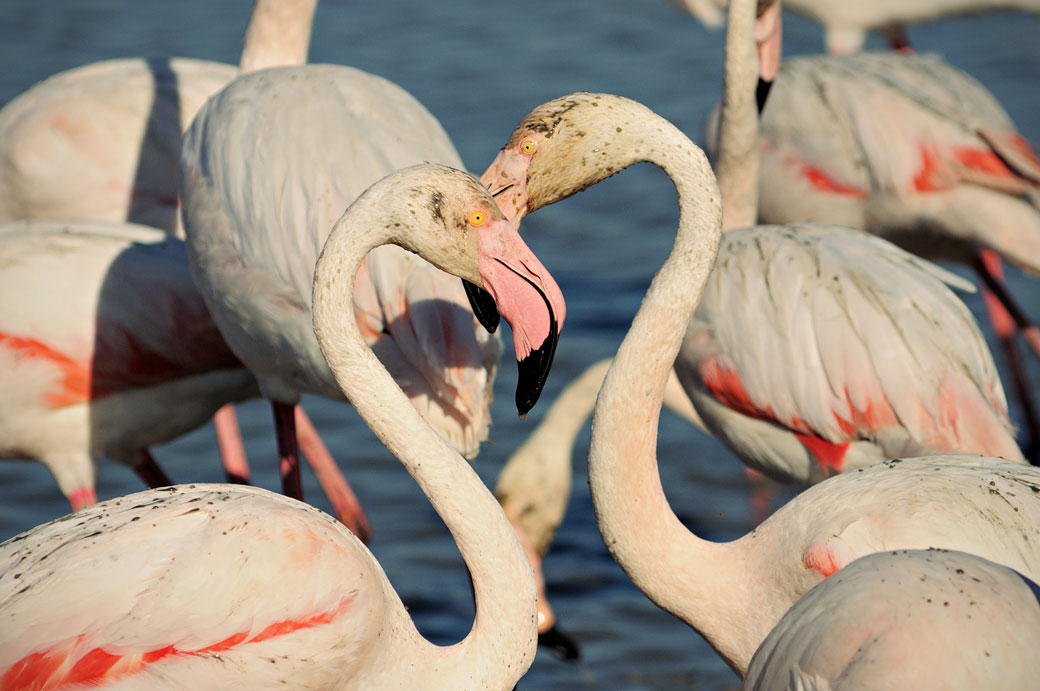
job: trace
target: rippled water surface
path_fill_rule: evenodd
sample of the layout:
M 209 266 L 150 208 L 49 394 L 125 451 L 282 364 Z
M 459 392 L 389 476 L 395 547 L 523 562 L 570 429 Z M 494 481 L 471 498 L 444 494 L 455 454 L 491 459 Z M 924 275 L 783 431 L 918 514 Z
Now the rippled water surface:
M 697 140 L 703 118 L 720 93 L 722 33 L 706 30 L 666 0 L 529 0 L 523 3 L 385 0 L 381 2 L 324 2 L 318 7 L 311 61 L 353 65 L 393 80 L 415 95 L 443 124 L 472 172 L 482 172 L 518 121 L 532 106 L 576 90 L 613 92 L 642 101 Z M 587 365 L 614 352 L 654 271 L 664 259 L 678 218 L 674 189 L 658 170 L 643 164 L 525 220 L 525 238 L 557 279 L 568 301 L 568 320 L 543 401 L 526 420 L 518 420 L 511 402 L 516 369 L 506 361 L 496 384 L 493 442 L 485 446 L 475 466 L 488 483 L 538 420 L 557 391 Z M 541 651 L 520 687 L 530 689 L 589 687 L 639 689 L 736 687 L 737 679 L 696 633 L 652 605 L 628 580 L 607 554 L 595 525 L 585 475 L 588 429 L 577 442 L 573 500 L 545 566 L 549 592 L 561 623 L 582 645 L 582 661 L 567 664 Z M 250 8 L 249 1 L 7 0 L 0 9 L 0 103 L 56 71 L 111 57 L 178 55 L 235 63 Z M 447 532 L 414 483 L 346 405 L 308 398 L 306 405 L 366 507 L 376 535 L 371 546 L 423 632 L 440 643 L 459 640 L 471 626 L 472 602 L 461 560 Z M 1006 14 L 913 27 L 910 37 L 920 51 L 937 51 L 985 83 L 1001 100 L 1028 139 L 1040 144 L 1040 43 L 1036 18 Z M 700 535 L 717 540 L 736 538 L 755 524 L 750 485 L 739 463 L 719 444 L 666 414 L 662 420 L 659 453 L 664 486 L 679 517 Z M 42 465 L 4 462 L 0 467 L 0 539 L 65 513 L 68 506 Z M 154 451 L 177 481 L 222 481 L 212 429 L 207 427 Z M 267 405 L 257 400 L 237 408 L 258 485 L 277 487 L 274 439 Z M 787 54 L 816 52 L 822 43 L 817 28 L 788 15 L 785 26 Z M 102 499 L 142 489 L 133 473 L 108 462 L 102 469 L 98 493 Z M 1040 318 L 1038 289 L 1012 270 L 1010 278 L 1034 318 Z M 314 479 L 304 471 L 308 498 L 326 509 Z M 964 299 L 980 315 L 977 296 Z M 1040 369 L 1033 367 L 1033 382 L 1040 382 Z

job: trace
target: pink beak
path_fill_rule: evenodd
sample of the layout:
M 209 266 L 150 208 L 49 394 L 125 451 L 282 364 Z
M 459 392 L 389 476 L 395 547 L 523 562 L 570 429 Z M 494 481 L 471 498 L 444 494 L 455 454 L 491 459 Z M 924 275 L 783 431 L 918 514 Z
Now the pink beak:
M 554 279 L 523 241 L 513 225 L 505 219 L 499 219 L 478 230 L 478 268 L 487 293 L 493 300 L 498 312 L 511 326 L 519 371 L 516 398 L 519 415 L 526 415 L 537 401 L 549 372 L 566 312 L 564 298 Z M 467 283 L 466 288 L 475 312 L 485 326 L 494 329 L 490 315 L 493 310 L 478 288 Z

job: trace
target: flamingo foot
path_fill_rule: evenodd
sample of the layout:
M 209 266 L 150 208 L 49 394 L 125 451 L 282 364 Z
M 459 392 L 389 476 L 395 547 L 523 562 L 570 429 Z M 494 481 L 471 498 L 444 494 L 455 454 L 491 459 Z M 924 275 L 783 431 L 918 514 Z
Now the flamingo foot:
M 553 655 L 559 659 L 567 661 L 575 661 L 580 659 L 580 650 L 575 640 L 568 635 L 562 632 L 554 625 L 547 630 L 538 634 L 538 645 L 550 651 Z
M 313 424 L 301 406 L 295 406 L 295 416 L 296 434 L 301 452 L 310 465 L 330 502 L 339 520 L 345 525 L 363 542 L 367 544 L 371 540 L 372 534 L 371 527 L 358 499 L 319 435 Z
M 174 483 L 159 465 L 148 449 L 143 449 L 138 452 L 139 463 L 133 467 L 135 472 L 149 488 L 154 488 L 173 485 Z
M 298 459 L 298 449 L 295 425 L 295 405 L 272 401 L 272 407 L 274 418 L 280 461 L 279 467 L 282 481 L 282 492 L 285 496 L 302 501 L 303 497 L 302 484 Z

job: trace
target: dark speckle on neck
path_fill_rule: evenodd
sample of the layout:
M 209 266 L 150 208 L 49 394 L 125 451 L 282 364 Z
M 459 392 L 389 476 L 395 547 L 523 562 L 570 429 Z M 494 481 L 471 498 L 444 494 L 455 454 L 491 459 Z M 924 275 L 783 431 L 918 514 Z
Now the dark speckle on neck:
M 432 194 L 431 200 L 433 213 L 435 217 L 443 222 L 444 219 L 441 212 L 441 204 L 444 200 L 443 194 L 438 191 Z

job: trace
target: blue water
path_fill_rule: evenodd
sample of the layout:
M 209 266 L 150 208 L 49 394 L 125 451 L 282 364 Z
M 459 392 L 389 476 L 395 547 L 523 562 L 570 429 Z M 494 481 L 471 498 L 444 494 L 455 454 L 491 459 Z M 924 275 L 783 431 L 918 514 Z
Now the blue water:
M 311 61 L 349 64 L 389 78 L 411 92 L 440 119 L 472 172 L 483 171 L 520 118 L 534 105 L 576 90 L 612 92 L 640 100 L 697 139 L 703 118 L 720 93 L 722 34 L 706 30 L 666 0 L 530 0 L 520 3 L 455 0 L 449 3 L 390 0 L 382 2 L 326 2 L 318 7 Z M 525 220 L 525 238 L 557 279 L 568 301 L 568 321 L 542 402 L 525 421 L 518 420 L 511 402 L 516 369 L 506 361 L 496 384 L 493 438 L 474 465 L 487 482 L 535 424 L 557 391 L 591 362 L 614 353 L 652 275 L 668 251 L 678 214 L 673 188 L 658 170 L 644 164 Z M 604 549 L 592 513 L 584 468 L 588 430 L 577 442 L 573 500 L 545 566 L 549 592 L 561 624 L 582 646 L 582 661 L 566 664 L 541 651 L 521 685 L 521 689 L 590 688 L 660 689 L 680 687 L 734 688 L 738 680 L 696 633 L 652 605 L 626 578 Z M 250 4 L 247 0 L 158 2 L 123 0 L 7 0 L 0 9 L 0 103 L 56 71 L 112 57 L 176 55 L 236 63 Z M 304 402 L 366 507 L 376 535 L 371 546 L 423 632 L 440 643 L 460 639 L 471 625 L 472 605 L 467 580 L 454 544 L 418 488 L 346 405 L 309 398 Z M 1006 14 L 914 26 L 909 36 L 920 51 L 937 51 L 985 83 L 1001 100 L 1027 138 L 1040 144 L 1040 45 L 1036 18 Z M 687 525 L 712 540 L 731 539 L 749 530 L 756 518 L 750 506 L 751 488 L 738 462 L 719 444 L 666 414 L 662 420 L 659 451 L 664 485 L 676 511 Z M 47 471 L 34 463 L 0 463 L 0 539 L 65 513 L 67 505 Z M 207 427 L 154 451 L 177 481 L 221 481 L 222 475 L 211 428 Z M 255 401 L 237 408 L 257 484 L 276 489 L 275 448 L 267 404 Z M 816 27 L 789 15 L 784 19 L 787 54 L 816 52 L 822 44 Z M 142 489 L 139 480 L 128 470 L 108 462 L 102 469 L 97 493 L 104 498 Z M 1013 269 L 1009 279 L 1034 318 L 1040 318 L 1040 291 Z M 315 480 L 304 472 L 308 498 L 326 510 Z M 978 297 L 965 296 L 976 316 L 982 315 Z M 1033 382 L 1040 382 L 1040 368 L 1032 364 Z

